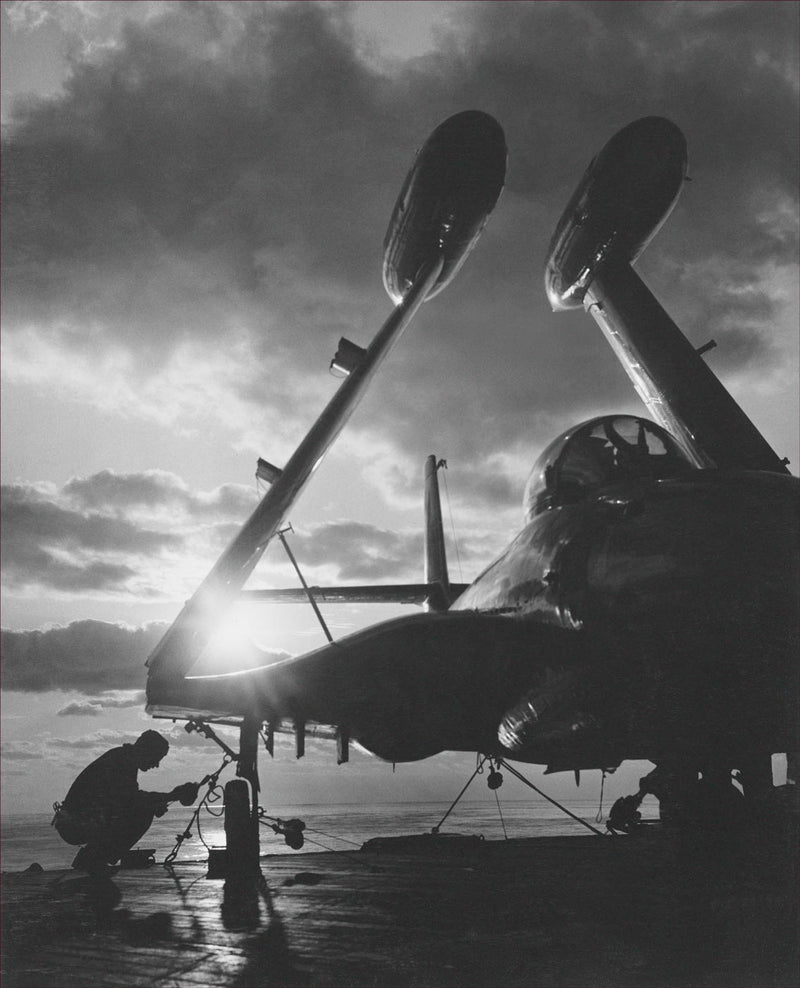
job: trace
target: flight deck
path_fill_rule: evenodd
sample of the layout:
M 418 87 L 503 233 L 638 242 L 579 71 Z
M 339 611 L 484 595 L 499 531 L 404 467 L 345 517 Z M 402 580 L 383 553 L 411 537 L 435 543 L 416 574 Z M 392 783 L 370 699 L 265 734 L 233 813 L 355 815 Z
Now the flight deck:
M 370 844 L 371 850 L 268 856 L 260 860 L 263 881 L 245 883 L 207 877 L 206 862 L 177 861 L 171 872 L 159 864 L 143 870 L 121 871 L 111 879 L 93 880 L 74 871 L 4 874 L 3 985 L 7 988 L 75 988 L 221 986 L 315 986 L 326 988 L 470 986 L 474 988 L 627 986 L 748 988 L 785 988 L 798 983 L 798 881 L 795 831 L 718 843 L 653 824 L 630 836 L 543 837 L 494 841 L 431 836 Z

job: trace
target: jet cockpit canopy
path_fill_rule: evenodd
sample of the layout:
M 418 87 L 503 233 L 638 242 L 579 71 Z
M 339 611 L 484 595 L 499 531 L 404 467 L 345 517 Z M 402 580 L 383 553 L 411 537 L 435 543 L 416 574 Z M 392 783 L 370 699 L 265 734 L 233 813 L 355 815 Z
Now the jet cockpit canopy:
M 524 504 L 527 521 L 544 510 L 564 504 L 577 502 L 606 486 L 637 480 L 667 479 L 685 475 L 694 466 L 668 432 L 654 423 L 639 417 L 623 415 L 613 415 L 594 418 L 568 430 L 549 445 L 535 463 L 526 486 Z

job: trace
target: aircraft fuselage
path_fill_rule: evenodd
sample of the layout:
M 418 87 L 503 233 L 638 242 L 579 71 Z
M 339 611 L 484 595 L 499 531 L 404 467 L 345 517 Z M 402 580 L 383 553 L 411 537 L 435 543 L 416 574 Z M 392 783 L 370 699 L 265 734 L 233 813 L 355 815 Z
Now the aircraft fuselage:
M 743 747 L 774 751 L 796 748 L 798 729 L 796 694 L 786 683 L 797 682 L 800 642 L 797 602 L 800 480 L 789 476 L 752 472 L 694 471 L 686 477 L 614 486 L 580 502 L 553 507 L 534 517 L 507 548 L 454 604 L 454 609 L 532 618 L 561 627 L 590 642 L 585 657 L 592 685 L 579 700 L 566 696 L 561 710 L 516 727 L 514 757 L 535 762 L 576 759 L 585 742 L 586 759 L 595 765 L 618 749 L 627 757 L 656 758 L 665 750 L 706 751 L 722 746 L 732 754 Z

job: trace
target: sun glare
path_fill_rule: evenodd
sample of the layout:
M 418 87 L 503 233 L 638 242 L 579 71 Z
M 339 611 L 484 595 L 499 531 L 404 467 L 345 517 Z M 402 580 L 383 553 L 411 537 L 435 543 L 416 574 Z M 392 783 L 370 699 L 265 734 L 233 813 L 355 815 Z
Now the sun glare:
M 237 673 L 271 664 L 286 655 L 270 648 L 263 642 L 264 634 L 263 623 L 251 607 L 234 603 L 221 619 L 194 667 L 189 678 Z

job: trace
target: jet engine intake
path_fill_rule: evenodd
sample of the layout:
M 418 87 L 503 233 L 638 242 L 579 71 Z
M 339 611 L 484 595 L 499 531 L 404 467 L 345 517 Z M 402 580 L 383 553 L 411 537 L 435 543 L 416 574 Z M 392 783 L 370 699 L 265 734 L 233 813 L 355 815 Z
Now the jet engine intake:
M 519 752 L 535 740 L 556 734 L 568 734 L 582 729 L 588 726 L 587 718 L 581 714 L 571 715 L 579 695 L 578 682 L 579 672 L 574 669 L 550 676 L 547 681 L 526 693 L 502 718 L 497 733 L 498 739 L 505 749 L 511 752 Z

